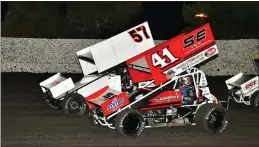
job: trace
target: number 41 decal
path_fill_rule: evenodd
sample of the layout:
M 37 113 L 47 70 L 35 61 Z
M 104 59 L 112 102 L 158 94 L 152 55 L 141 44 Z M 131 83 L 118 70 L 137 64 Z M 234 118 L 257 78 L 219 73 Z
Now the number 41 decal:
M 176 61 L 180 59 L 175 57 L 174 57 L 170 51 L 169 52 L 168 47 L 167 47 L 163 49 L 162 50 L 162 57 L 163 55 L 162 59 L 158 54 L 159 53 L 156 53 L 152 54 L 152 63 L 154 67 L 156 67 L 160 65 L 160 68 L 163 68 Z M 170 60 L 166 61 L 166 58 Z

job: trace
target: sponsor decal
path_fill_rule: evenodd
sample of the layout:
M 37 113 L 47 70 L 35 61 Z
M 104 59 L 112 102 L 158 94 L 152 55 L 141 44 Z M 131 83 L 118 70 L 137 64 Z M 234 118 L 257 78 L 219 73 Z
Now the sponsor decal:
M 193 47 L 197 47 L 198 44 L 200 44 L 200 41 L 205 39 L 207 35 L 206 34 L 206 30 L 205 28 L 200 31 L 196 33 L 198 34 L 192 34 L 192 35 L 185 38 L 184 41 L 184 49 L 188 48 L 192 46 Z M 194 39 L 195 37 L 196 35 L 196 39 Z
M 144 67 L 133 65 L 128 65 L 128 67 L 133 69 L 138 70 L 149 73 L 151 73 L 149 69 Z
M 152 82 L 150 81 L 143 81 L 145 82 L 141 82 L 137 85 L 142 86 L 147 85 L 145 84 Z M 153 86 L 155 85 L 153 83 L 148 86 L 154 87 Z
M 245 88 L 248 89 L 252 87 L 256 84 L 256 81 L 255 80 L 251 82 L 246 85 Z
M 174 76 L 175 72 L 173 69 L 169 69 L 171 70 L 167 71 L 166 75 L 167 73 L 167 76 Z
M 174 75 L 176 72 L 183 71 L 184 71 L 198 64 L 204 60 L 205 58 L 203 54 L 201 53 L 197 55 L 192 57 L 189 59 L 179 64 L 174 67 L 171 67 L 173 68 L 166 70 L 168 71 L 162 72 L 168 76 L 170 76 L 168 72 L 171 70 L 175 69 L 177 71 L 174 71 Z
M 205 57 L 203 56 L 198 59 L 200 59 L 199 62 L 201 62 L 205 60 Z
M 54 81 L 50 84 L 54 85 L 58 84 L 58 81 Z
M 160 98 L 156 98 L 155 97 L 154 102 L 167 101 L 171 100 L 172 99 L 177 99 L 181 97 L 178 95 L 176 96 L 169 96 Z
M 112 101 L 112 103 L 107 106 L 107 108 L 108 110 L 113 109 L 114 109 L 119 105 L 123 103 L 124 103 L 124 97 L 121 98 L 117 100 L 115 97 Z
M 225 122 L 223 125 L 222 129 L 219 130 L 219 132 L 223 132 L 226 128 L 228 124 L 228 121 L 226 119 Z
M 183 64 L 182 66 L 188 67 L 192 67 L 197 64 L 204 59 L 202 54 L 197 54 L 199 55 L 194 56 L 191 58 L 187 60 L 186 59 L 185 65 Z
M 208 57 L 209 57 L 215 54 L 216 50 L 216 48 L 212 47 L 213 48 L 209 48 L 205 53 L 205 56 Z
M 208 85 L 204 82 L 203 82 L 199 85 L 201 86 L 205 86 Z

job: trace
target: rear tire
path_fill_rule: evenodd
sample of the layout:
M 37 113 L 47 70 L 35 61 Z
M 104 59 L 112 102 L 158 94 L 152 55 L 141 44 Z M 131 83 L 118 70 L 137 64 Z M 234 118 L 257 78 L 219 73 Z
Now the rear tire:
M 200 107 L 197 111 L 195 118 L 195 120 L 198 130 L 199 130 L 204 133 L 209 134 L 213 134 L 220 133 L 224 131 L 228 124 L 228 119 L 227 110 L 220 105 L 214 104 L 208 103 L 210 104 L 205 104 Z
M 253 93 L 251 97 L 250 102 L 252 107 L 259 112 L 259 91 L 257 91 Z
M 145 123 L 143 115 L 137 110 L 133 109 L 126 109 L 117 115 L 115 122 L 115 128 L 116 130 L 122 137 L 127 138 L 134 138 L 138 137 L 142 134 L 145 127 Z
M 85 99 L 82 95 L 75 93 L 71 94 L 66 95 L 63 101 L 62 102 L 62 110 L 66 116 L 70 117 L 81 116 L 84 114 L 87 109 L 87 105 Z

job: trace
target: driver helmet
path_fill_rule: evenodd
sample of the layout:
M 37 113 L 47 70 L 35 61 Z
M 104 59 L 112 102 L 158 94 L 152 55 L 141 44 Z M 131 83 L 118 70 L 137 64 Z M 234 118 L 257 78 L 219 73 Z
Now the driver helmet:
M 193 83 L 192 78 L 191 76 L 187 76 L 180 78 L 180 80 L 179 81 L 181 85 L 189 85 Z

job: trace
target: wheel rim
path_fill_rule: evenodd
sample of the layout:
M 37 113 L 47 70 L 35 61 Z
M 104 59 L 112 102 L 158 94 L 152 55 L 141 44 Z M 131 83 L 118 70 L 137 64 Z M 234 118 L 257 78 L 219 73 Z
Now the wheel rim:
M 141 122 L 138 116 L 133 115 L 129 115 L 124 119 L 123 124 L 123 128 L 126 133 L 130 135 L 135 133 L 139 130 L 140 126 L 140 122 Z
M 69 104 L 70 111 L 75 112 L 79 112 L 82 108 L 83 104 L 81 100 L 72 100 Z
M 207 124 L 211 131 L 212 130 L 214 132 L 216 132 L 221 129 L 224 125 L 224 121 L 226 120 L 225 117 L 226 117 L 224 112 L 222 110 L 216 109 L 212 111 L 208 116 L 207 120 Z

